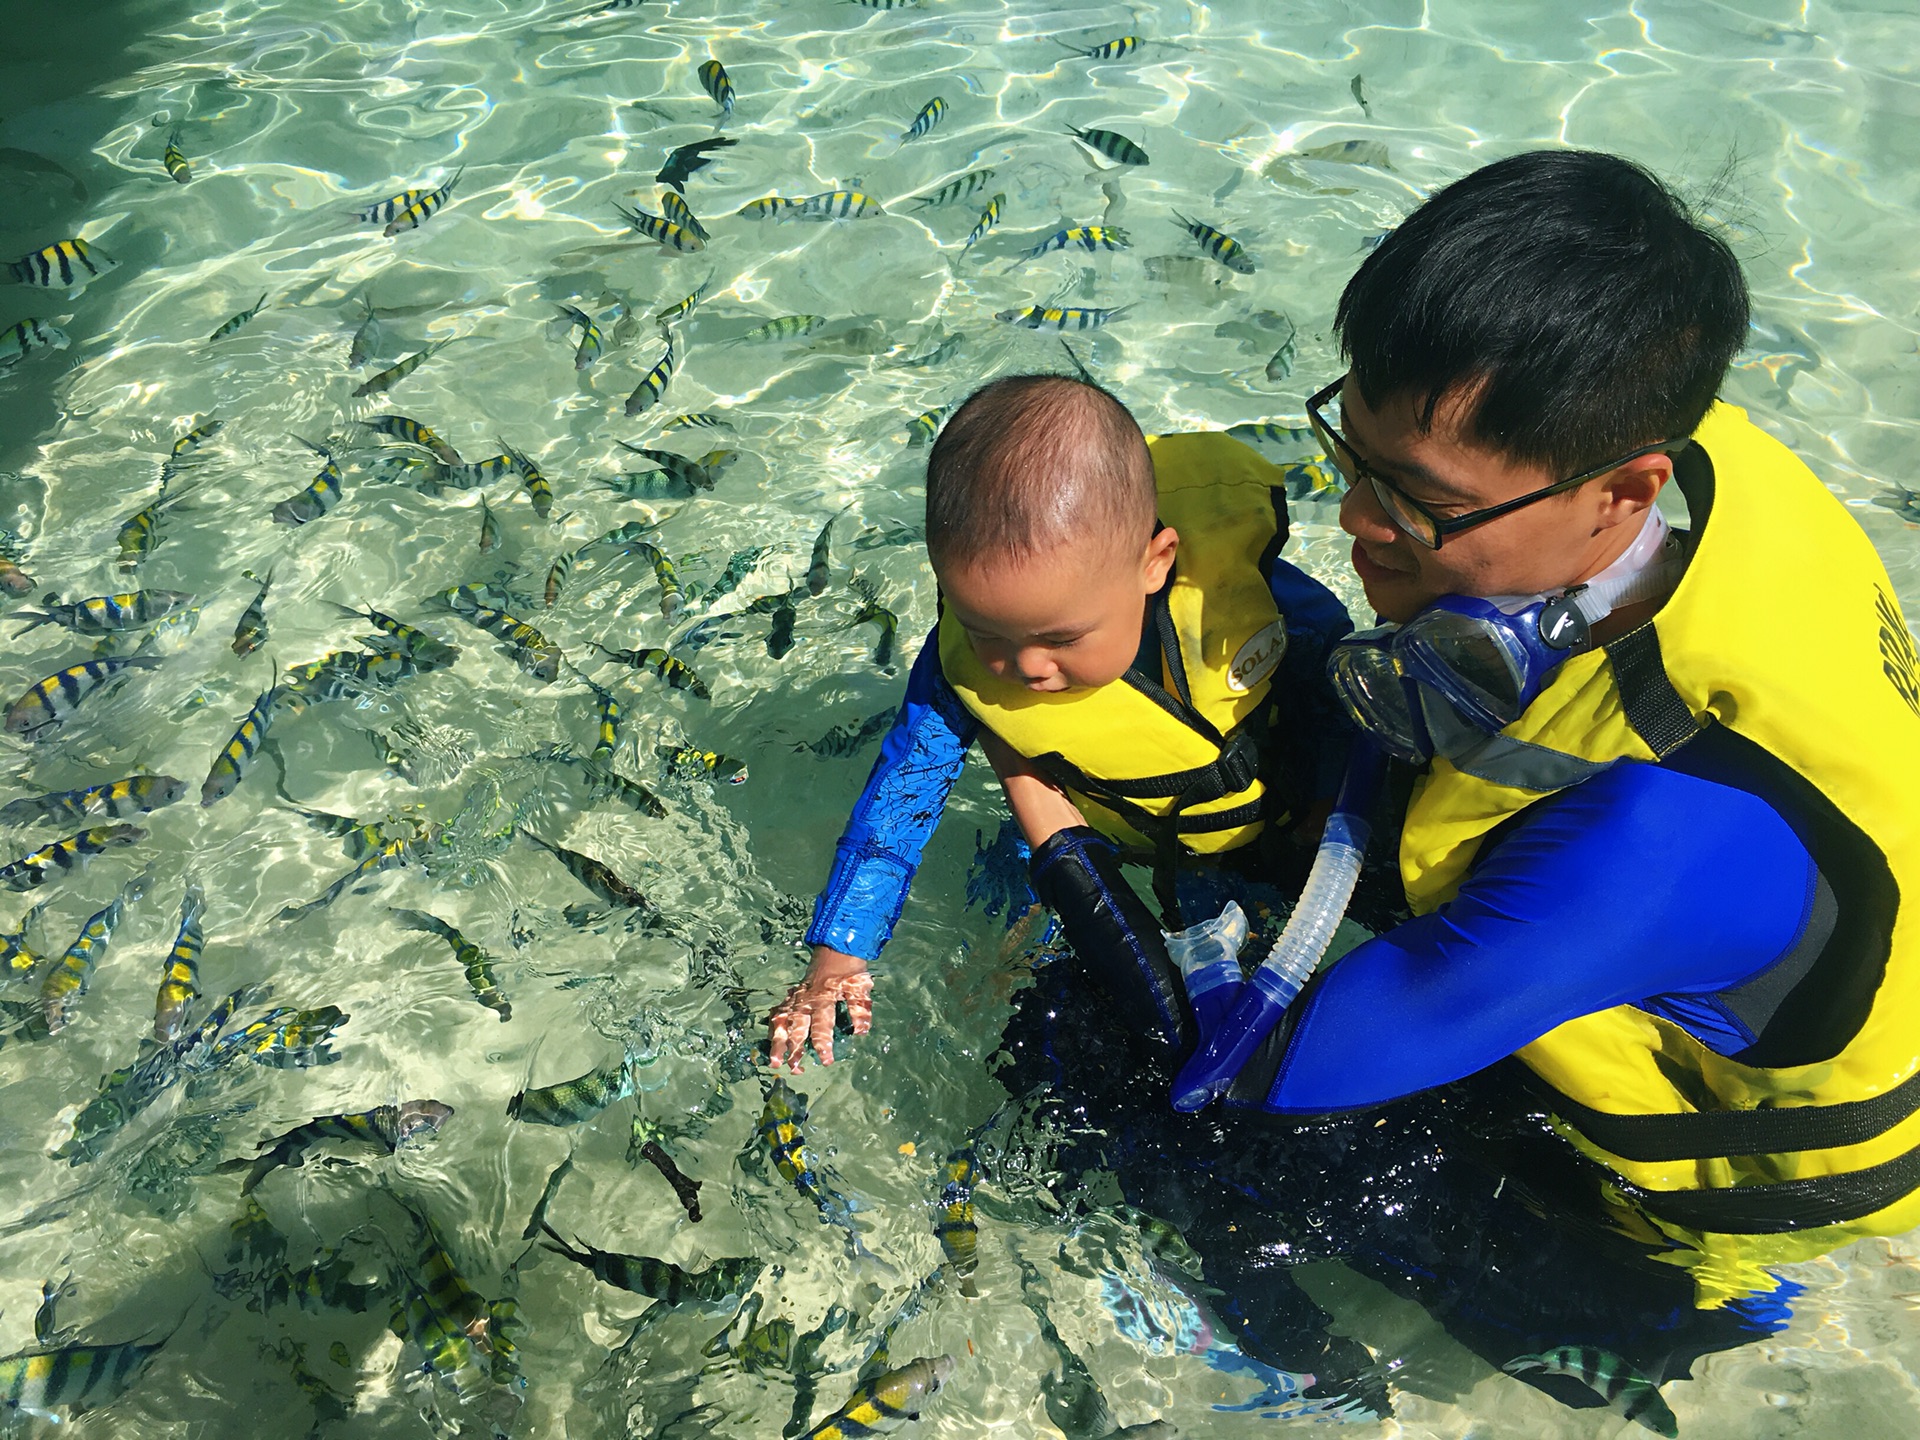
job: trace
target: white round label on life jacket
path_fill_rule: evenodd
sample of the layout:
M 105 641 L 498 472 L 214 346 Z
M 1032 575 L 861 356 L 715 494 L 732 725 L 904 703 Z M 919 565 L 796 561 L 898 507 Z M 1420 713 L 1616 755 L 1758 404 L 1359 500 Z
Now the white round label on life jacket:
M 1237 693 L 1245 693 L 1269 677 L 1285 654 L 1288 638 L 1284 620 L 1275 620 L 1246 641 L 1236 652 L 1228 669 L 1227 687 Z

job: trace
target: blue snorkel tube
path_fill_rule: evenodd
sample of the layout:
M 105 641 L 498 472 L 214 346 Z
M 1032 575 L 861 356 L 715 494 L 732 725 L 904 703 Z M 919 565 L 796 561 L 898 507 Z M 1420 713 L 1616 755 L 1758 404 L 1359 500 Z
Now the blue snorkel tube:
M 1202 1027 L 1203 1045 L 1182 1067 L 1171 1090 L 1174 1110 L 1193 1114 L 1222 1095 L 1312 975 L 1329 946 L 1350 902 L 1370 835 L 1370 820 L 1385 772 L 1385 755 L 1372 739 L 1362 732 L 1352 743 L 1345 774 L 1308 877 L 1283 934 L 1254 974 L 1231 993 L 1212 975 L 1204 986 L 1207 1014 L 1221 1015 L 1230 996 L 1232 1007 L 1213 1034 Z M 1190 979 L 1190 995 L 1199 1013 L 1202 999 Z

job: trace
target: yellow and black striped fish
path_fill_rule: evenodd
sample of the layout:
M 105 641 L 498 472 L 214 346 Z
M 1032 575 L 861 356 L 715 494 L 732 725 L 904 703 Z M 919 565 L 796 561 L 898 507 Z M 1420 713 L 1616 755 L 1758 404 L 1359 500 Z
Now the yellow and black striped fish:
M 163 662 L 155 656 L 132 656 L 85 660 L 38 681 L 10 705 L 5 712 L 4 728 L 7 733 L 37 738 L 72 716 L 82 702 L 128 670 L 156 668 Z
M 908 444 L 913 446 L 930 444 L 937 435 L 940 427 L 952 407 L 940 406 L 919 415 L 908 426 Z
M 735 213 L 740 217 L 754 219 L 763 219 L 776 217 L 798 209 L 802 202 L 795 199 L 778 196 L 765 196 L 750 202 Z
M 448 465 L 458 465 L 463 463 L 457 451 L 429 427 L 404 415 L 389 413 L 368 418 L 360 423 L 375 432 L 427 450 Z
M 1190 218 L 1175 212 L 1172 219 L 1193 237 L 1206 253 L 1234 272 L 1244 274 L 1255 273 L 1255 262 L 1238 241 L 1207 223 Z
M 852 1207 L 826 1184 L 801 1129 L 808 1117 L 805 1097 L 777 1077 L 768 1085 L 764 1107 L 756 1131 L 767 1145 L 777 1171 L 820 1211 L 823 1220 L 851 1229 Z
M 1070 246 L 1077 246 L 1091 253 L 1101 249 L 1118 251 L 1130 248 L 1130 236 L 1126 230 L 1102 225 L 1089 225 L 1060 229 L 1017 258 L 1021 261 L 1033 259 Z
M 575 356 L 575 370 L 580 371 L 590 367 L 604 353 L 605 341 L 601 329 L 591 316 L 577 307 L 567 304 L 560 307 L 562 314 L 580 329 L 580 337 Z
M 918 209 L 935 208 L 972 195 L 983 189 L 996 173 L 992 167 L 983 167 L 964 174 L 929 194 L 912 198 L 911 203 Z
M 70 337 L 56 326 L 36 318 L 27 318 L 0 332 L 0 370 L 9 369 L 32 351 L 51 349 L 65 350 L 70 346 Z
M 170 177 L 178 184 L 185 185 L 191 181 L 190 163 L 180 145 L 181 131 L 176 127 L 170 132 L 163 154 L 163 165 Z
M 709 59 L 698 68 L 698 75 L 702 86 L 726 116 L 733 113 L 735 101 L 734 87 L 723 65 L 716 59 Z
M 106 952 L 115 929 L 123 915 L 128 893 L 123 893 L 88 919 L 68 949 L 48 970 L 40 988 L 44 1023 L 49 1033 L 56 1033 L 66 1024 L 71 1008 L 85 992 L 92 972 Z
M 858 219 L 882 215 L 886 212 L 879 202 L 859 191 L 833 191 L 810 196 L 798 202 L 798 213 L 807 218 Z
M 19 610 L 7 619 L 28 621 L 17 634 L 23 634 L 44 624 L 56 624 L 81 635 L 104 636 L 150 625 L 191 604 L 195 597 L 189 593 L 158 590 L 143 590 L 107 596 L 97 596 L 65 604 L 51 605 L 42 610 Z
M 383 230 L 383 236 L 392 237 L 404 229 L 419 228 L 445 205 L 464 171 L 463 167 L 438 188 L 426 193 L 409 192 L 414 198 L 390 216 Z
M 709 412 L 688 412 L 672 417 L 663 424 L 662 430 L 696 427 L 705 428 L 734 428 L 731 422 L 716 414 Z
M 1071 134 L 1099 154 L 1119 165 L 1144 166 L 1149 163 L 1148 154 L 1143 148 L 1123 135 L 1103 129 L 1083 128 L 1069 125 L 1068 129 Z
M 455 927 L 427 912 L 407 909 L 394 909 L 403 927 L 436 935 L 451 947 L 456 961 L 462 965 L 468 985 L 480 1004 L 497 1012 L 502 1023 L 510 1020 L 512 1011 L 492 972 L 493 960 Z
M 168 775 L 139 774 L 119 780 L 83 788 L 12 801 L 0 809 L 0 824 L 20 826 L 57 820 L 79 821 L 101 817 L 120 820 L 178 802 L 186 792 L 186 783 Z
M 662 211 L 666 219 L 682 228 L 704 243 L 711 237 L 694 214 L 689 205 L 679 192 L 669 189 L 661 192 L 660 201 Z
M 295 526 L 309 523 L 331 512 L 339 503 L 343 495 L 344 474 L 330 451 L 311 442 L 301 441 L 309 448 L 322 455 L 325 461 L 322 468 L 305 488 L 275 505 L 270 512 L 273 523 Z
M 978 1165 L 971 1147 L 954 1151 L 946 1161 L 946 1183 L 937 1203 L 934 1230 L 962 1295 L 973 1298 L 978 1293 L 973 1277 L 978 1265 L 978 1230 L 972 1193 L 978 1177 Z
M 550 1086 L 525 1089 L 510 1098 L 506 1116 L 526 1123 L 554 1126 L 576 1125 L 591 1119 L 610 1105 L 632 1094 L 631 1068 L 623 1061 L 618 1065 L 592 1070 L 583 1075 Z
M 1134 306 L 1129 305 L 1106 309 L 1035 306 L 997 312 L 994 317 L 998 321 L 1037 330 L 1046 329 L 1061 331 L 1070 329 L 1085 330 L 1102 327 L 1123 315 Z
M 526 839 L 552 854 L 577 880 L 602 899 L 613 905 L 651 912 L 655 907 L 644 895 L 620 877 L 601 861 L 547 841 L 523 827 L 519 831 Z
M 655 314 L 652 319 L 663 326 L 672 321 L 684 318 L 689 315 L 707 292 L 714 278 L 711 274 L 702 284 L 681 300 Z
M 968 250 L 981 239 L 998 223 L 1006 198 L 1004 193 L 996 193 L 981 214 L 963 246 L 963 251 Z
M 268 627 L 265 615 L 266 598 L 273 581 L 273 573 L 270 569 L 268 575 L 261 582 L 257 592 L 236 623 L 231 648 L 236 655 L 243 658 L 258 649 L 267 639 Z
M 848 1440 L 877 1434 L 906 1420 L 918 1420 L 925 1402 L 936 1395 L 952 1374 L 956 1364 L 950 1355 L 917 1359 L 860 1385 L 837 1413 L 805 1433 L 800 1440 Z
M 683 774 L 696 773 L 726 780 L 730 784 L 744 784 L 749 777 L 747 763 L 716 752 L 704 750 L 694 746 L 661 746 L 656 752 L 670 771 Z
M 333 1034 L 350 1016 L 332 1005 L 302 1010 L 281 1006 L 243 1028 L 220 1038 L 213 1049 L 216 1061 L 238 1056 L 276 1069 L 301 1069 L 333 1063 L 339 1058 L 328 1049 Z
M 528 457 L 502 440 L 498 442 L 502 447 L 503 452 L 509 456 L 529 495 L 533 510 L 539 519 L 546 520 L 551 515 L 554 499 L 551 484 Z
M 667 350 L 625 401 L 625 414 L 629 417 L 638 416 L 661 399 L 674 373 L 675 365 L 675 352 L 672 332 L 668 331 L 665 336 Z
M 671 220 L 637 209 L 630 210 L 615 203 L 614 207 L 635 231 L 671 249 L 685 253 L 691 253 L 704 249 L 705 243 L 698 235 Z
M 597 699 L 596 741 L 589 755 L 590 761 L 607 762 L 611 760 L 619 744 L 621 727 L 625 713 L 617 697 L 612 692 L 582 677 Z
M 254 306 L 235 314 L 222 323 L 208 338 L 210 344 L 236 332 L 259 314 L 269 298 L 267 293 L 263 293 Z
M 471 623 L 508 643 L 512 658 L 526 672 L 543 681 L 557 680 L 560 665 L 565 658 L 561 649 L 534 627 L 496 608 L 471 601 L 453 599 L 461 591 L 457 588 L 445 593 L 455 610 Z
M 670 1262 L 649 1256 L 625 1255 L 566 1241 L 550 1224 L 542 1223 L 543 1247 L 589 1269 L 599 1279 L 622 1290 L 654 1299 L 670 1307 L 692 1302 L 716 1305 L 742 1293 L 765 1267 L 764 1262 L 749 1257 L 716 1259 L 704 1271 L 692 1272 Z
M 364 398 L 369 395 L 384 392 L 413 373 L 422 364 L 451 342 L 451 338 L 431 343 L 421 350 L 367 380 L 353 391 L 353 398 Z
M 258 697 L 233 734 L 217 756 L 202 787 L 201 802 L 203 807 L 211 806 L 234 792 L 266 737 L 275 715 L 290 700 L 289 691 L 280 684 L 277 672 L 273 684 Z
M 0 932 L 0 971 L 0 981 L 30 979 L 40 966 L 43 959 L 29 947 L 28 935 L 45 901 L 30 908 L 21 919 L 18 929 L 12 932 Z
M 184 895 L 177 934 L 163 967 L 163 973 L 156 994 L 152 1035 L 155 1042 L 165 1046 L 177 1038 L 184 1024 L 187 1009 L 200 994 L 198 964 L 206 940 L 200 924 L 204 908 L 204 897 L 199 885 L 189 883 Z
M 410 188 L 356 213 L 353 217 L 361 222 L 385 225 L 393 220 L 403 211 L 428 193 L 427 188 Z
M 665 680 L 671 688 L 685 690 L 701 699 L 711 699 L 711 693 L 708 687 L 691 668 L 665 650 L 657 647 L 649 647 L 637 649 L 612 650 L 600 645 L 601 650 L 611 659 L 635 669 L 651 669 Z
M 148 831 L 130 824 L 117 824 L 92 828 L 44 846 L 27 855 L 0 867 L 0 885 L 16 891 L 25 891 L 42 885 L 55 874 L 77 871 L 88 860 L 115 846 L 133 845 L 147 838 Z
M 937 125 L 949 108 L 944 98 L 936 96 L 922 107 L 911 124 L 899 139 L 901 144 L 924 137 Z
M 424 671 L 442 668 L 458 658 L 459 649 L 393 617 L 370 607 L 359 609 L 343 606 L 335 606 L 341 613 L 356 618 L 363 618 L 393 640 Z M 374 643 L 370 636 L 366 643 Z
M 1513 1374 L 1535 1371 L 1575 1378 L 1605 1400 L 1620 1415 L 1666 1437 L 1678 1436 L 1678 1420 L 1653 1380 L 1637 1371 L 1626 1359 L 1599 1347 L 1568 1345 L 1506 1361 L 1501 1368 Z
M 93 249 L 83 240 L 76 238 L 57 242 L 9 263 L 7 267 L 14 281 L 42 288 L 67 288 L 70 295 L 76 295 L 90 282 L 118 267 L 119 262 Z
M 243 1195 L 250 1194 L 269 1172 L 283 1166 L 297 1168 L 303 1165 L 307 1151 L 321 1142 L 331 1140 L 369 1145 L 390 1154 L 417 1137 L 434 1135 L 455 1112 L 453 1108 L 433 1099 L 418 1099 L 358 1112 L 317 1117 L 260 1143 L 258 1157 L 252 1161 L 240 1187 Z
M 95 1409 L 124 1393 L 156 1353 L 167 1343 L 170 1336 L 149 1344 L 129 1343 L 99 1346 L 80 1345 L 18 1354 L 0 1360 L 0 1410 L 58 1421 L 54 1408 L 83 1405 Z
M 674 622 L 684 603 L 684 593 L 671 558 L 657 546 L 645 541 L 634 541 L 631 546 L 631 552 L 639 555 L 650 564 L 660 589 L 660 609 L 662 617 L 670 623 Z M 696 695 L 706 699 L 705 688 L 696 681 L 683 687 L 680 682 L 674 682 L 677 688 L 692 688 Z
M 778 317 L 735 337 L 732 343 L 753 343 L 800 338 L 811 333 L 826 323 L 825 317 L 808 314 L 797 314 Z
M 660 472 L 693 491 L 711 490 L 716 477 L 697 460 L 676 453 L 638 446 L 626 441 L 616 441 L 621 447 L 654 463 Z M 639 498 L 635 492 L 626 487 L 609 482 L 603 482 L 632 498 Z M 636 472 L 643 475 L 652 472 Z
M 544 592 L 545 607 L 550 609 L 556 604 L 566 580 L 572 569 L 577 556 L 577 551 L 565 551 L 554 560 L 547 574 Z
M 1132 53 L 1144 43 L 1140 36 L 1125 35 L 1085 48 L 1069 44 L 1064 41 L 1059 42 L 1083 57 L 1098 60 L 1115 60 L 1123 58 Z

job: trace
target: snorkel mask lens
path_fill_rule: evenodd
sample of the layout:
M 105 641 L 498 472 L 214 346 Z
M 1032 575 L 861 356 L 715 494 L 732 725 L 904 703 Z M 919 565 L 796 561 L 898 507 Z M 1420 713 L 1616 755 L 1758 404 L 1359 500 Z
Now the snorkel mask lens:
M 1417 713 L 1416 686 L 1396 652 L 1397 629 L 1385 627 L 1349 637 L 1334 646 L 1328 662 L 1328 674 L 1334 692 L 1355 723 L 1392 755 L 1411 764 L 1421 764 L 1431 757 L 1431 749 L 1425 726 Z
M 1475 600 L 1472 608 L 1484 607 L 1491 615 L 1475 615 L 1436 605 L 1404 629 L 1395 648 L 1406 672 L 1439 690 L 1472 725 L 1490 734 L 1516 721 L 1539 687 L 1526 648 L 1510 628 L 1511 622 L 1490 605 Z M 1513 619 L 1532 624 L 1532 616 L 1525 612 Z

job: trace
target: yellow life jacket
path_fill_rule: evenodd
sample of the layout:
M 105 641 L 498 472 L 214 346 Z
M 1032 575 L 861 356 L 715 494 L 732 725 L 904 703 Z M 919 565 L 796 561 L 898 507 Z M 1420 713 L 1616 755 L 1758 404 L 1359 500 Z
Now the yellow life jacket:
M 1723 1057 L 1668 1020 L 1627 1004 L 1565 1022 L 1520 1051 L 1569 1141 L 1610 1170 L 1609 1192 L 1673 1239 L 1688 1241 L 1702 1293 L 1722 1299 L 1743 1289 L 1742 1268 L 1820 1253 L 1857 1235 L 1902 1233 L 1920 1224 L 1920 908 L 1901 901 L 1920 881 L 1920 661 L 1875 548 L 1849 513 L 1787 449 L 1724 403 L 1708 414 L 1677 474 L 1690 508 L 1692 555 L 1681 583 L 1651 621 L 1597 650 L 1568 659 L 1524 715 L 1497 738 L 1515 767 L 1435 760 L 1415 786 L 1400 841 L 1402 879 L 1415 912 L 1428 913 L 1451 898 L 1489 832 L 1592 766 L 1726 755 L 1738 782 L 1794 817 L 1839 905 L 1831 935 L 1743 1060 Z M 1594 883 L 1630 889 L 1636 882 L 1631 856 Z M 1746 1240 L 1799 1232 L 1763 1255 Z
M 1220 432 L 1150 438 L 1160 519 L 1180 535 L 1174 570 L 1154 607 L 1162 654 L 1161 673 L 1148 676 L 1133 668 L 1120 680 L 1091 689 L 1039 694 L 988 672 L 955 618 L 943 614 L 938 634 L 943 674 L 970 711 L 988 728 L 1064 786 L 1093 826 L 1126 846 L 1211 853 L 1246 845 L 1275 817 L 1260 769 L 1260 741 L 1269 711 L 1271 677 L 1287 649 L 1286 628 L 1266 578 L 1266 567 L 1287 539 L 1285 494 L 1279 470 L 1246 445 Z

